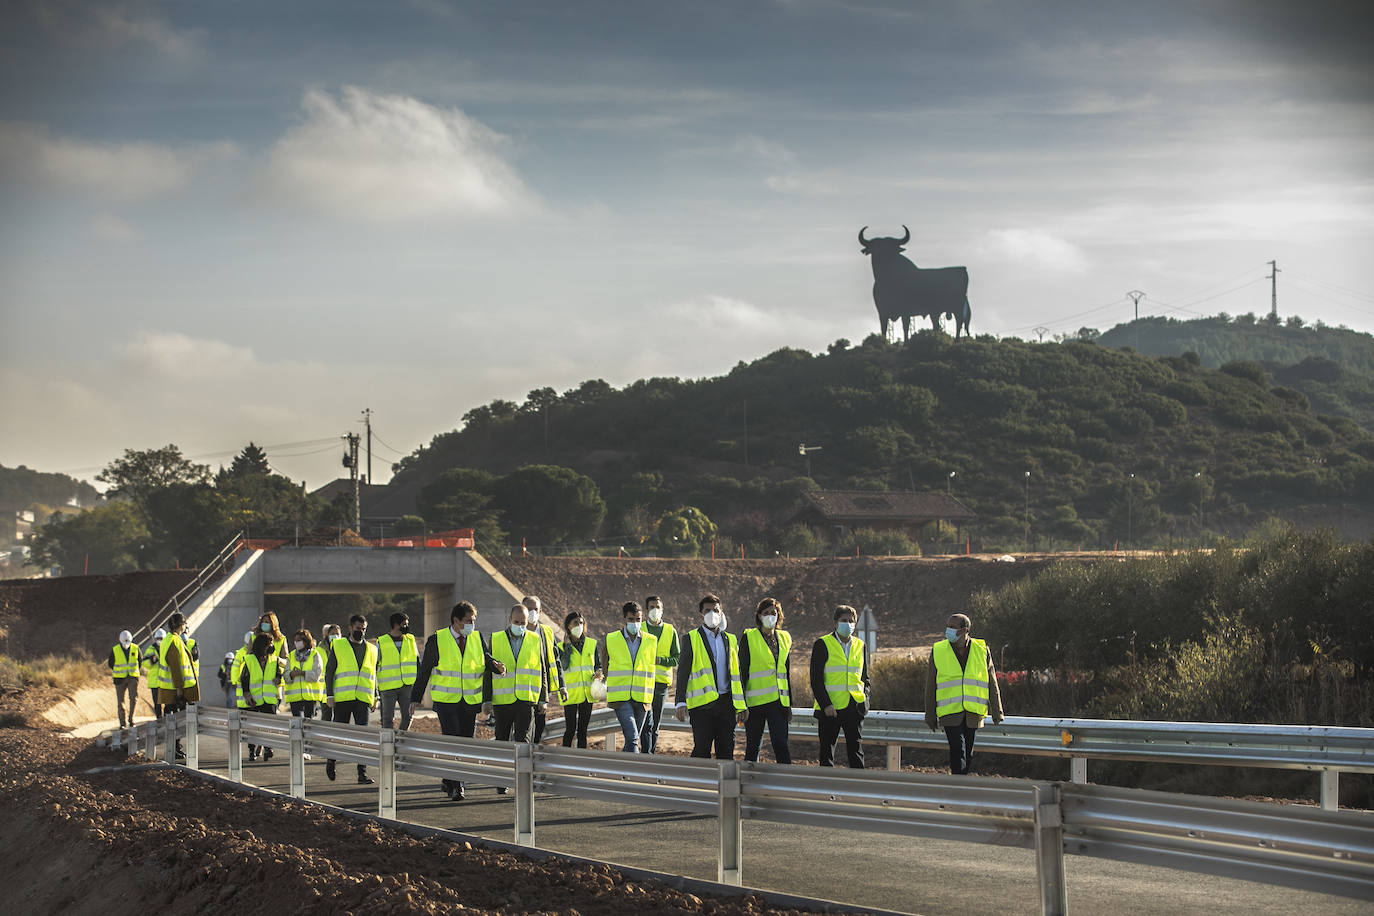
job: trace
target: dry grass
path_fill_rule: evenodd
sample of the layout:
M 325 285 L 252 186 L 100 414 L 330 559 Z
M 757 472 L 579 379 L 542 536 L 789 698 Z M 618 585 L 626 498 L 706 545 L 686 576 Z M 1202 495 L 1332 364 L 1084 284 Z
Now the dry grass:
M 73 690 L 110 677 L 108 668 L 83 652 L 73 655 L 48 655 L 24 661 L 0 653 L 0 684 L 8 686 L 44 686 L 67 690 Z

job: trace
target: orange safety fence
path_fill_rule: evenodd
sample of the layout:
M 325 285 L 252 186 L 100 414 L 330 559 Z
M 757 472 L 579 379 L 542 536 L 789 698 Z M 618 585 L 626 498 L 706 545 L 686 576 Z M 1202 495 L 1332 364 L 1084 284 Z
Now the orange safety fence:
M 446 531 L 387 538 L 361 538 L 349 531 L 344 532 L 340 540 L 347 542 L 342 546 L 360 546 L 390 548 L 446 548 L 473 549 L 475 545 L 473 529 L 457 529 Z M 270 550 L 302 543 L 309 546 L 331 546 L 329 536 L 321 536 L 318 531 L 300 539 L 286 538 L 245 538 L 240 541 L 238 550 Z

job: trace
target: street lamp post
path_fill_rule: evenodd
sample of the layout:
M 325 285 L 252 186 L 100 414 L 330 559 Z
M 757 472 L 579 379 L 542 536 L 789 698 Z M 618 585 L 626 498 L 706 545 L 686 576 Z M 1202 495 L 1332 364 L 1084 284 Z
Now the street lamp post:
M 811 478 L 811 466 L 809 454 L 813 451 L 821 450 L 821 446 L 807 446 L 803 443 L 799 443 L 798 449 L 800 454 L 805 458 L 806 464 L 806 477 Z
M 1127 549 L 1130 550 L 1132 543 L 1132 521 L 1133 481 L 1137 475 L 1130 473 L 1127 485 L 1128 509 L 1128 526 Z
M 952 480 L 956 475 L 956 471 L 950 470 L 947 476 L 947 495 L 951 495 L 952 484 Z

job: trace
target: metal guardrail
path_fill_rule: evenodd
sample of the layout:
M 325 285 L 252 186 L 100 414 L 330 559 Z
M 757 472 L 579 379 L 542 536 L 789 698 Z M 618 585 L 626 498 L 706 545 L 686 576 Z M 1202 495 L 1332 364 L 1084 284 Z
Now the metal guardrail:
M 453 779 L 471 779 L 514 788 L 516 844 L 535 846 L 534 792 L 539 791 L 694 813 L 716 813 L 720 830 L 718 881 L 741 884 L 742 820 L 749 819 L 1032 848 L 1035 852 L 1043 913 L 1067 912 L 1064 854 L 1097 856 L 1374 900 L 1374 821 L 1369 814 L 1067 783 L 809 767 L 638 755 L 409 733 L 223 709 L 193 708 L 116 734 L 115 739 L 156 759 L 179 734 L 186 737 L 186 765 L 199 769 L 198 739 L 201 734 L 228 737 L 231 778 L 242 782 L 241 744 L 246 741 L 284 748 L 290 753 L 291 795 L 304 798 L 304 752 L 379 766 L 379 813 L 395 818 L 396 771 Z

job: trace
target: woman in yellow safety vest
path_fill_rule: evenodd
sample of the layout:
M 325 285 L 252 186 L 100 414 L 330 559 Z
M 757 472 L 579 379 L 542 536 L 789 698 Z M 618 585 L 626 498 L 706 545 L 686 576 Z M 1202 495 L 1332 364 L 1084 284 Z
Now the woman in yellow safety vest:
M 563 682 L 567 692 L 567 700 L 563 703 L 565 729 L 562 741 L 563 747 L 572 747 L 575 741 L 578 748 L 587 748 L 587 730 L 594 702 L 592 698 L 592 682 L 603 678 L 602 670 L 597 663 L 597 640 L 586 635 L 586 620 L 580 613 L 572 612 L 565 617 L 564 629 L 567 637 L 557 648 L 563 674 Z
M 160 627 L 153 631 L 150 643 L 143 654 L 143 671 L 146 683 L 151 695 L 151 703 L 156 718 L 162 719 L 162 706 L 159 692 L 161 687 L 160 656 L 161 644 L 166 635 L 166 630 Z
M 656 676 L 657 639 L 643 629 L 643 613 L 639 603 L 631 601 L 622 606 L 623 627 L 606 635 L 602 657 L 602 666 L 605 673 L 607 703 L 615 711 L 622 729 L 624 743 L 623 752 L 641 753 L 640 735 L 652 704 Z
M 289 655 L 287 667 L 283 674 L 283 695 L 292 716 L 314 718 L 318 705 L 324 702 L 324 662 L 320 653 L 316 652 L 312 634 L 308 630 L 302 629 L 293 634 L 294 651 Z
M 278 658 L 274 652 L 270 634 L 260 633 L 255 636 L 249 653 L 245 655 L 240 671 L 239 684 L 239 708 L 256 712 L 275 714 L 277 709 L 278 689 L 281 678 Z M 260 750 L 264 760 L 272 759 L 273 753 L 271 748 L 257 746 L 249 742 L 249 761 L 257 760 Z
M 866 643 L 854 634 L 858 616 L 853 606 L 839 605 L 834 612 L 835 630 L 815 642 L 810 664 L 810 685 L 816 701 L 813 713 L 817 719 L 819 743 L 819 766 L 833 766 L 835 750 L 840 732 L 844 732 L 849 768 L 864 769 L 864 759 L 861 743 L 861 722 L 866 715 L 870 681 Z
M 266 612 L 260 618 L 255 636 L 259 633 L 265 633 L 271 637 L 273 653 L 278 657 L 278 669 L 283 672 L 287 669 L 289 650 L 285 636 L 281 631 L 279 621 L 274 612 Z
M 757 627 L 746 629 L 739 650 L 740 675 L 747 705 L 745 761 L 758 761 L 764 727 L 768 728 L 775 761 L 781 764 L 791 763 L 788 730 L 791 714 L 790 657 L 791 635 L 780 627 L 784 617 L 781 603 L 769 596 L 760 602 L 756 610 Z

